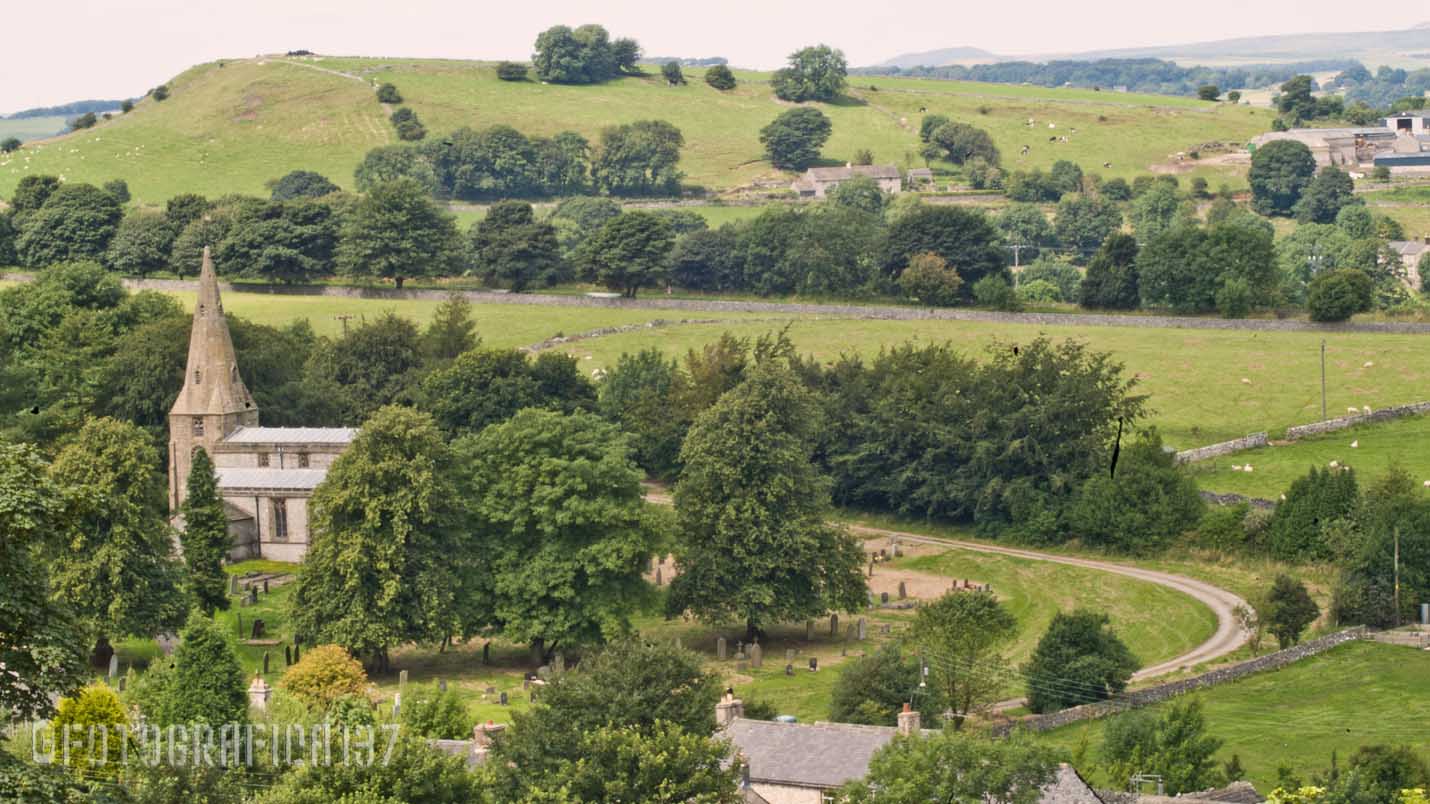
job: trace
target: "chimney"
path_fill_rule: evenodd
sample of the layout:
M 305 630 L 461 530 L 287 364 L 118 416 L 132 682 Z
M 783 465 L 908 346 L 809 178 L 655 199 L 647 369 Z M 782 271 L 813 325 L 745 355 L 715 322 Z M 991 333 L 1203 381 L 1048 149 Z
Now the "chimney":
M 743 702 L 739 699 L 735 698 L 732 689 L 728 688 L 716 708 L 716 718 L 717 728 L 724 728 L 736 719 L 743 718 Z
M 920 716 L 919 712 L 912 709 L 909 703 L 903 704 L 903 711 L 897 715 L 897 729 L 899 734 L 906 736 L 918 734 L 921 729 Z

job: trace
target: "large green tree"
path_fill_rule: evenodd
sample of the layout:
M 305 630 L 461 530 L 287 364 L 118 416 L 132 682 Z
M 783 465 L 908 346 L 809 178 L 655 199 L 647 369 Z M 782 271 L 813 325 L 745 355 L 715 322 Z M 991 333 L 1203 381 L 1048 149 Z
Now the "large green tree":
M 1316 171 L 1316 162 L 1308 147 L 1299 141 L 1289 140 L 1276 140 L 1259 147 L 1253 155 L 1248 177 L 1253 196 L 1252 206 L 1259 212 L 1268 215 L 1290 215 L 1304 191 L 1311 182 Z
M 512 641 L 532 644 L 533 655 L 545 660 L 557 648 L 594 644 L 615 636 L 629 627 L 628 616 L 649 593 L 642 576 L 660 539 L 653 522 L 645 512 L 639 473 L 631 460 L 628 441 L 614 426 L 589 413 L 569 414 L 528 409 L 453 445 L 462 465 L 460 493 L 481 541 L 482 582 L 489 585 L 490 611 L 471 612 L 465 631 L 490 625 Z
M 215 251 L 216 264 L 224 265 L 231 275 L 288 283 L 297 283 L 333 273 L 335 251 L 338 242 L 339 224 L 331 205 L 304 199 L 248 205 L 235 216 Z
M 976 158 L 981 158 L 991 165 L 997 166 L 1001 159 L 999 151 L 986 131 L 965 123 L 948 121 L 930 133 L 928 143 L 936 149 L 942 157 L 955 164 L 962 165 Z
M 919 686 L 924 680 L 922 664 L 916 650 L 907 644 L 886 643 L 866 655 L 841 663 L 830 700 L 830 719 L 834 721 L 884 726 L 895 725 L 897 715 L 905 704 L 911 704 L 922 713 L 922 723 L 925 728 L 936 727 L 946 706 L 939 687 Z
M 290 172 L 273 182 L 271 189 L 271 201 L 285 201 L 306 198 L 315 199 L 340 191 L 339 187 L 324 176 L 316 172 L 308 170 L 296 170 Z
M 1123 691 L 1140 663 L 1112 629 L 1110 618 L 1104 613 L 1084 609 L 1069 613 L 1057 612 L 1022 671 L 1027 685 L 1028 706 L 1033 712 L 1042 713 L 1105 699 Z
M 1260 613 L 1267 623 L 1269 631 L 1277 638 L 1279 646 L 1283 649 L 1288 648 L 1299 642 L 1302 633 L 1320 614 L 1319 606 L 1313 601 L 1303 583 L 1285 574 L 1277 574 L 1266 597 L 1269 610 Z
M 830 136 L 832 125 L 827 116 L 817 109 L 810 107 L 798 107 L 783 112 L 760 131 L 759 137 L 768 158 L 775 167 L 790 170 L 802 170 L 818 160 L 821 148 Z
M 999 232 L 982 212 L 951 205 L 926 205 L 904 215 L 888 228 L 885 268 L 894 278 L 907 266 L 914 254 L 933 253 L 943 258 L 961 276 L 964 298 L 971 298 L 971 288 L 979 279 L 991 275 L 1007 279 L 1006 258 Z
M 846 785 L 841 800 L 856 804 L 925 804 L 929 802 L 999 802 L 1003 804 L 1034 804 L 1042 799 L 1042 788 L 1055 780 L 1059 765 L 1057 753 L 1052 749 L 1022 737 L 1001 741 L 947 731 L 935 735 L 898 737 L 878 751 L 871 760 L 866 778 Z
M 109 244 L 105 257 L 106 264 L 119 273 L 142 276 L 160 270 L 167 266 L 174 241 L 178 233 L 164 214 L 158 212 L 137 210 L 131 212 L 123 218 Z
M 1342 209 L 1361 203 L 1354 196 L 1354 182 L 1349 174 L 1335 166 L 1327 165 L 1306 186 L 1294 208 L 1297 221 L 1304 223 L 1311 222 L 1325 224 L 1336 223 Z
M 309 643 L 329 642 L 341 645 L 379 669 L 386 669 L 389 648 L 408 642 L 440 642 L 456 632 L 465 564 L 480 561 L 459 534 L 457 491 L 453 482 L 451 453 L 433 420 L 426 414 L 395 406 L 381 409 L 368 419 L 347 451 L 336 460 L 310 500 L 310 546 L 292 598 L 291 615 L 295 633 Z
M 364 751 L 356 752 L 354 761 L 307 763 L 283 774 L 276 783 L 255 799 L 260 804 L 330 804 L 338 801 L 367 804 L 395 804 L 399 802 L 420 802 L 424 804 L 498 804 L 486 792 L 478 776 L 470 772 L 463 757 L 449 755 L 432 746 L 424 739 L 409 735 L 399 736 L 388 753 L 386 740 L 383 734 L 370 761 L 364 761 L 369 755 Z M 548 800 L 554 804 L 561 799 Z
M 353 209 L 343 229 L 337 252 L 337 267 L 340 272 L 351 277 L 373 277 L 392 280 L 399 289 L 406 278 L 413 277 L 451 275 L 459 270 L 461 249 L 459 236 L 453 218 L 432 201 L 426 188 L 415 180 L 403 178 L 375 186 Z
M 72 694 L 85 680 L 85 632 L 68 604 L 51 598 L 49 556 L 57 546 L 63 503 L 59 490 L 47 475 L 43 460 L 34 446 L 0 443 L 0 576 L 6 580 L 0 586 L 0 663 L 7 671 L 0 674 L 0 708 L 19 718 L 46 717 L 53 713 L 52 695 Z
M 1008 669 L 1000 651 L 1016 633 L 1017 621 L 990 591 L 967 592 L 951 591 L 937 600 L 918 609 L 909 633 L 911 643 L 927 661 L 930 671 L 930 682 L 936 686 L 952 712 L 951 721 L 955 730 L 961 729 L 966 719 L 992 704 L 1008 679 Z
M 679 573 L 672 585 L 667 612 L 672 615 L 689 612 L 708 622 L 741 621 L 752 640 L 771 624 L 808 618 L 831 610 L 853 610 L 864 605 L 866 593 L 860 546 L 849 534 L 825 522 L 829 499 L 828 482 L 811 462 L 818 418 L 813 398 L 788 370 L 778 367 L 770 357 L 694 422 L 680 453 L 684 468 L 674 494 L 679 526 L 675 556 Z
M 1121 228 L 1123 221 L 1122 211 L 1116 204 L 1107 200 L 1078 193 L 1064 194 L 1058 204 L 1054 220 L 1054 227 L 1057 238 L 1064 247 L 1085 255 L 1094 253 L 1108 237 Z
M 595 407 L 595 388 L 577 369 L 572 359 L 559 353 L 543 353 L 533 361 L 521 350 L 481 348 L 468 351 L 460 355 L 448 366 L 435 370 L 424 379 L 421 388 L 424 409 L 429 410 L 444 431 L 455 436 L 479 431 L 488 426 L 509 419 L 524 408 L 539 408 L 567 412 Z
M 505 284 L 514 292 L 520 292 L 535 284 L 554 285 L 564 277 L 565 266 L 554 226 L 547 222 L 537 222 L 530 204 L 518 201 L 505 201 L 491 206 L 486 217 L 473 226 L 470 239 L 472 266 L 476 273 L 488 281 Z
M 787 66 L 776 71 L 770 79 L 775 93 L 781 100 L 796 102 L 811 101 L 831 101 L 841 93 L 846 85 L 847 65 L 843 52 L 823 44 L 803 48 L 790 55 Z
M 682 174 L 677 168 L 684 139 L 679 129 L 664 120 L 645 120 L 608 127 L 602 130 L 591 168 L 592 184 L 600 191 L 613 195 L 672 195 L 678 193 Z
M 1136 238 L 1131 235 L 1115 233 L 1106 238 L 1089 263 L 1083 279 L 1079 287 L 1079 304 L 1089 308 L 1136 309 L 1140 303 L 1139 288 L 1139 279 L 1136 263 L 1138 248 Z
M 186 495 L 182 508 L 184 527 L 181 533 L 183 557 L 188 569 L 188 582 L 191 595 L 199 609 L 211 616 L 216 609 L 228 609 L 229 601 L 226 593 L 227 579 L 222 566 L 231 545 L 223 502 L 217 491 L 217 480 L 211 459 L 202 447 L 196 447 L 186 485 Z
M 578 258 L 588 279 L 597 281 L 629 298 L 635 298 L 640 288 L 653 286 L 666 279 L 674 238 L 670 225 L 663 217 L 647 212 L 636 211 L 623 214 L 609 221 L 585 243 Z
M 1223 741 L 1207 735 L 1207 727 L 1200 700 L 1172 703 L 1160 717 L 1144 710 L 1126 713 L 1110 721 L 1104 732 L 1102 755 L 1109 780 L 1119 788 L 1125 786 L 1134 773 L 1161 775 L 1164 789 L 1168 796 L 1209 788 L 1220 782 L 1221 774 L 1213 758 Z
M 248 711 L 246 683 L 236 650 L 227 633 L 209 618 L 196 611 L 192 613 L 180 635 L 180 641 L 168 665 L 156 670 L 162 678 L 146 681 L 150 706 L 143 712 L 150 721 L 160 726 L 205 724 L 216 733 L 226 724 L 246 722 Z
M 61 546 L 52 563 L 54 596 L 77 611 L 99 633 L 98 653 L 111 636 L 151 636 L 179 626 L 189 605 L 182 591 L 182 566 L 173 554 L 173 539 L 167 520 L 158 453 L 147 434 L 138 426 L 106 418 L 88 420 L 59 452 L 50 468 L 51 479 L 64 490 L 67 505 L 60 527 Z
M 40 267 L 60 262 L 102 258 L 123 217 L 122 205 L 109 193 L 93 185 L 75 183 L 61 185 L 47 196 L 42 206 L 32 214 L 24 215 L 16 250 L 22 263 L 30 267 Z

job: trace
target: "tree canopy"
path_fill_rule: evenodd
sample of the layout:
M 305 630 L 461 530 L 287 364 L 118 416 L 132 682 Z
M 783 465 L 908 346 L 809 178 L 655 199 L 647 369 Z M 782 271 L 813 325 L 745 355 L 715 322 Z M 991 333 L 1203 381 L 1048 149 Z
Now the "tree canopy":
M 818 160 L 820 149 L 831 133 L 832 126 L 828 118 L 819 110 L 811 107 L 798 107 L 781 113 L 777 118 L 760 131 L 760 140 L 767 156 L 775 167 L 791 170 L 802 170 Z
M 823 44 L 803 48 L 790 55 L 787 66 L 776 71 L 770 79 L 776 96 L 782 100 L 795 102 L 812 101 L 831 101 L 840 94 L 846 85 L 847 65 L 843 52 Z

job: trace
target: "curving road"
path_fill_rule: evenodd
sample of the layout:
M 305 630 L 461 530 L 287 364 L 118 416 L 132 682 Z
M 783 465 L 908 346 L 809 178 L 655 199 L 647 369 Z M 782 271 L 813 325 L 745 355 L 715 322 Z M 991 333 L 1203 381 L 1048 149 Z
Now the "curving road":
M 900 542 L 919 543 L 1063 564 L 1112 573 L 1163 586 L 1190 596 L 1208 606 L 1217 617 L 1218 627 L 1209 639 L 1183 655 L 1140 670 L 1133 676 L 1134 680 L 1149 679 L 1222 657 L 1235 651 L 1245 642 L 1247 636 L 1238 623 L 1233 611 L 1238 606 L 1248 605 L 1239 596 L 1208 583 L 1183 576 L 1111 562 L 959 540 L 928 537 L 899 531 L 851 525 L 850 530 L 856 533 L 896 538 Z

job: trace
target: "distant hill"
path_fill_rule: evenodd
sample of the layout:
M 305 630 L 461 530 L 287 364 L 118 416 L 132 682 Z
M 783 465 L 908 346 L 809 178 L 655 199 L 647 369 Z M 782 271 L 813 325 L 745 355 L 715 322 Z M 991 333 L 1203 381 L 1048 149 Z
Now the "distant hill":
M 22 119 L 44 117 L 64 117 L 81 115 L 90 112 L 99 113 L 118 110 L 121 106 L 123 100 L 83 100 L 57 106 L 32 108 L 4 115 L 0 115 L 0 119 Z
M 268 195 L 266 184 L 297 168 L 316 171 L 351 190 L 354 170 L 371 147 L 398 143 L 386 109 L 375 100 L 375 84 L 393 82 L 435 139 L 463 126 L 508 125 L 534 137 L 572 130 L 596 144 L 603 127 L 636 120 L 663 119 L 678 127 L 686 139 L 679 165 L 688 183 L 716 192 L 764 183 L 766 193 L 787 188 L 790 175 L 773 168 L 764 156 L 758 133 L 785 108 L 774 100 L 768 74 L 736 70 L 739 86 L 723 93 L 704 84 L 700 68 L 687 69 L 688 85 L 672 88 L 655 71 L 587 87 L 498 80 L 493 62 L 409 59 L 270 56 L 201 64 L 168 81 L 168 100 L 141 99 L 130 113 L 0 157 L 0 197 L 7 197 L 24 175 L 50 174 L 93 183 L 125 178 L 137 203 L 157 205 L 180 193 Z M 1214 142 L 1243 143 L 1269 127 L 1269 117 L 1248 107 L 1208 103 L 1189 98 L 1071 89 L 874 77 L 852 81 L 847 102 L 818 105 L 832 122 L 832 134 L 822 151 L 827 162 L 843 164 L 861 149 L 870 149 L 879 162 L 920 168 L 918 126 L 923 113 L 975 121 L 993 137 L 1009 169 L 1048 168 L 1065 158 L 1108 177 L 1132 177 L 1168 163 L 1174 154 Z M 1196 166 L 1172 167 L 1202 174 L 1213 184 L 1243 185 L 1242 170 L 1204 161 Z
M 1005 58 L 989 51 L 974 47 L 953 47 L 900 55 L 873 66 L 880 67 L 896 67 L 904 69 L 920 66 L 940 66 L 958 64 L 988 63 L 1005 60 Z
M 1021 60 L 1025 61 L 1154 58 L 1174 61 L 1184 65 L 1258 64 L 1333 59 L 1355 59 L 1373 69 L 1381 64 L 1407 68 L 1430 67 L 1430 23 L 1423 23 L 1408 29 L 1395 31 L 1295 34 L 1249 37 L 1166 46 L 1124 48 L 1081 52 L 1010 56 L 999 56 L 977 48 L 959 47 L 899 55 L 873 66 L 907 68 L 919 66 L 939 66 L 963 63 Z

